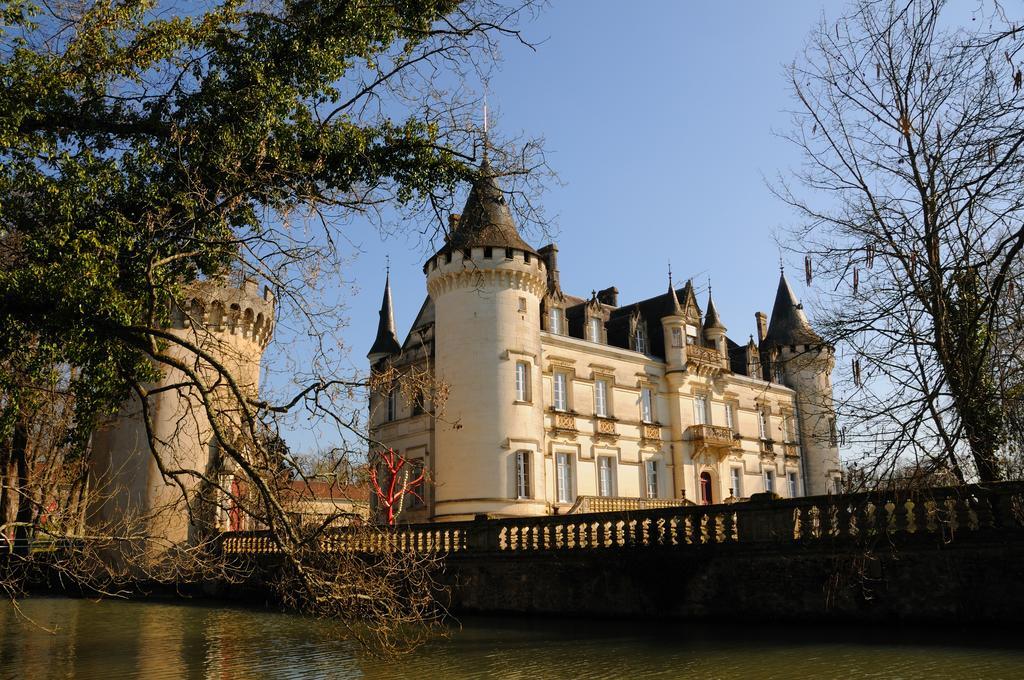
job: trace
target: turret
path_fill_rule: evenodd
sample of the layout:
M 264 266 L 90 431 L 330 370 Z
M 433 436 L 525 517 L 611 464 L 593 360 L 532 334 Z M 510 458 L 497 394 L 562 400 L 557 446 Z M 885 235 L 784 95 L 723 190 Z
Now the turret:
M 669 372 L 684 371 L 686 367 L 686 320 L 685 313 L 674 288 L 670 273 L 667 293 L 663 297 L 661 321 L 664 335 L 665 358 Z
M 724 360 L 728 361 L 728 350 L 726 336 L 727 329 L 722 322 L 713 300 L 710 285 L 709 285 L 707 309 L 703 326 L 705 340 L 715 347 Z
M 162 367 L 163 376 L 156 384 L 150 385 L 147 403 L 156 450 L 151 450 L 141 403 L 136 396 L 128 400 L 113 419 L 94 432 L 91 465 L 94 489 L 89 521 L 94 530 L 153 538 L 153 550 L 194 541 L 211 528 L 223 524 L 209 506 L 195 502 L 199 494 L 208 494 L 197 474 L 216 479 L 227 469 L 207 411 L 187 376 L 178 370 Z M 274 298 L 267 287 L 261 293 L 256 282 L 246 278 L 236 286 L 220 279 L 197 282 L 172 309 L 169 332 L 215 358 L 228 372 L 247 398 L 258 396 L 261 356 L 272 336 L 274 324 Z M 207 396 L 224 438 L 234 438 L 241 432 L 237 400 L 222 380 Z M 204 379 L 211 379 L 215 371 L 192 351 L 172 342 L 165 351 L 184 365 L 192 367 Z M 172 478 L 162 476 L 160 465 L 166 470 L 195 471 Z M 191 506 L 192 516 L 182 501 L 182 491 Z
M 543 456 L 536 434 L 544 430 L 540 305 L 548 287 L 548 271 L 542 258 L 518 233 L 504 195 L 488 162 L 483 162 L 455 231 L 424 267 L 429 294 L 435 306 L 435 372 L 438 379 L 451 386 L 435 429 L 434 472 L 440 483 L 435 489 L 434 518 L 441 520 L 464 519 L 482 511 L 496 515 L 545 515 Z M 519 466 L 525 463 L 525 484 L 518 484 Z
M 380 310 L 377 333 L 373 344 L 367 355 L 371 367 L 384 358 L 398 353 L 401 348 L 397 338 L 390 285 L 389 271 L 386 276 L 384 292 Z
M 812 328 L 800 303 L 783 273 L 780 280 L 770 322 L 759 348 L 761 357 L 778 363 L 771 372 L 773 380 L 779 372 L 783 382 L 795 391 L 797 404 L 806 493 L 810 495 L 823 494 L 833 491 L 840 472 L 831 374 L 834 364 L 834 351 Z

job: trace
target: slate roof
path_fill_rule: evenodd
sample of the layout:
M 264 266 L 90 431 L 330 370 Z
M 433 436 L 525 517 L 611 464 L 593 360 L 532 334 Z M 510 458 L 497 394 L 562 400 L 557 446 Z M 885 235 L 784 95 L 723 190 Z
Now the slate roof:
M 374 342 L 367 355 L 368 357 L 377 354 L 391 355 L 399 352 L 401 348 L 397 339 L 389 277 L 388 273 L 386 280 L 382 302 L 380 310 L 377 334 Z
M 761 347 L 783 346 L 805 344 L 817 344 L 822 342 L 821 337 L 812 329 L 801 304 L 796 297 L 783 272 L 780 279 L 775 301 L 765 339 L 761 342 Z
M 439 254 L 452 251 L 484 246 L 514 248 L 537 255 L 536 251 L 522 239 L 514 223 L 506 198 L 488 161 L 484 160 L 480 167 L 478 176 L 473 185 L 456 227 Z

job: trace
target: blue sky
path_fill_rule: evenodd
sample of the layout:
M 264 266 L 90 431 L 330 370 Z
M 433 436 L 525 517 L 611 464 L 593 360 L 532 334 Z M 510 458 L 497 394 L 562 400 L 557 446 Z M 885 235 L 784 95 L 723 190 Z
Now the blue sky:
M 649 2 L 628 4 L 596 1 L 555 3 L 524 28 L 529 39 L 539 43 L 536 51 L 506 42 L 503 61 L 488 83 L 493 124 L 503 137 L 544 136 L 549 161 L 562 181 L 543 197 L 547 213 L 555 216 L 562 289 L 579 296 L 615 284 L 624 303 L 664 292 L 669 258 L 678 283 L 691 276 L 702 291 L 711 276 L 718 308 L 734 340 L 741 341 L 754 331 L 754 312 L 771 310 L 778 278 L 779 254 L 772 232 L 794 217 L 770 192 L 764 181 L 800 161 L 794 150 L 772 131 L 787 129 L 790 102 L 783 67 L 794 59 L 823 12 L 834 17 L 843 4 L 812 2 Z M 389 256 L 399 336 L 405 336 L 426 293 L 421 267 L 430 247 L 416 238 L 381 238 L 371 226 L 354 223 L 349 234 L 359 253 L 344 276 L 356 284 L 346 301 L 348 324 L 341 332 L 349 353 L 346 362 L 354 369 L 366 369 L 365 355 L 375 335 L 385 256 Z M 316 437 L 300 431 L 292 449 L 310 450 Z M 524 235 L 537 248 L 550 241 L 534 232 Z M 805 292 L 794 262 L 791 279 L 799 295 Z
M 557 2 L 527 27 L 527 36 L 541 42 L 536 51 L 506 43 L 503 63 L 488 83 L 494 122 L 504 136 L 545 136 L 549 160 L 564 185 L 551 187 L 544 198 L 545 208 L 556 220 L 563 289 L 579 295 L 615 284 L 623 302 L 664 292 L 669 258 L 677 280 L 693 277 L 702 288 L 711 276 L 717 303 L 732 336 L 743 340 L 753 331 L 753 313 L 758 310 L 770 311 L 778 276 L 778 251 L 772 231 L 792 218 L 790 211 L 770 194 L 764 179 L 799 161 L 792 149 L 772 132 L 787 127 L 790 103 L 783 72 L 822 13 L 821 2 L 721 3 L 662 2 L 636 3 L 628 12 L 620 2 Z M 355 365 L 359 365 L 373 339 L 383 280 L 382 266 L 385 254 L 391 257 L 396 314 L 400 335 L 407 331 L 426 292 L 421 268 L 427 248 L 416 240 L 381 239 L 368 230 L 360 241 L 363 251 L 350 270 L 359 287 L 350 303 L 350 326 L 345 334 Z M 525 236 L 537 248 L 548 241 L 533 231 Z

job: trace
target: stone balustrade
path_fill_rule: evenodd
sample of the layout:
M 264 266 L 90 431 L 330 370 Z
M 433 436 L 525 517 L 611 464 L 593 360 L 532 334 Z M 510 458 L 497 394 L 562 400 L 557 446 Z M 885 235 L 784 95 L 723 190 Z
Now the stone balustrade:
M 564 412 L 554 412 L 554 426 L 556 429 L 576 431 L 576 419 L 573 414 Z
M 617 433 L 615 421 L 607 418 L 603 418 L 597 417 L 596 434 L 611 436 L 615 436 Z
M 686 350 L 686 356 L 687 360 L 712 366 L 721 366 L 723 362 L 723 358 L 717 349 L 698 345 L 687 345 Z
M 654 441 L 659 441 L 661 438 L 661 425 L 645 423 L 641 425 L 641 436 L 643 440 Z
M 787 545 L 825 541 L 855 541 L 878 537 L 934 536 L 948 542 L 962 532 L 1024 530 L 1024 483 L 1008 482 L 993 485 L 939 488 L 910 492 L 886 492 L 753 501 L 718 505 L 677 507 L 401 526 L 396 528 L 376 527 L 351 527 L 331 530 L 318 538 L 323 551 L 370 553 L 408 551 L 436 554 L 663 548 L 742 543 Z M 233 532 L 222 535 L 223 553 L 253 555 L 277 553 L 278 549 L 266 532 Z
M 729 427 L 703 424 L 691 425 L 687 430 L 687 436 L 690 441 L 708 446 L 725 447 L 732 447 L 735 442 L 734 433 Z
M 678 499 L 667 499 L 645 498 L 599 496 L 580 496 L 567 514 L 582 514 L 616 512 L 644 510 L 662 508 L 681 507 L 694 504 L 689 501 Z

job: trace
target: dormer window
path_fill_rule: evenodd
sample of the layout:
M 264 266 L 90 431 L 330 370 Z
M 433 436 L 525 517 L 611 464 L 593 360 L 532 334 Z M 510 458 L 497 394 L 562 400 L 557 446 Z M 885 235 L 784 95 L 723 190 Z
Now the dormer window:
M 633 337 L 634 350 L 639 353 L 646 354 L 648 349 L 646 333 L 646 329 L 642 323 L 638 323 L 634 330 Z
M 597 343 L 601 343 L 602 320 L 597 317 L 591 317 L 588 319 L 587 332 L 587 339 L 592 342 Z
M 564 311 L 558 307 L 550 307 L 548 315 L 548 320 L 549 332 L 560 335 L 564 335 Z
M 698 331 L 697 327 L 691 324 L 686 324 L 686 345 L 697 345 Z

